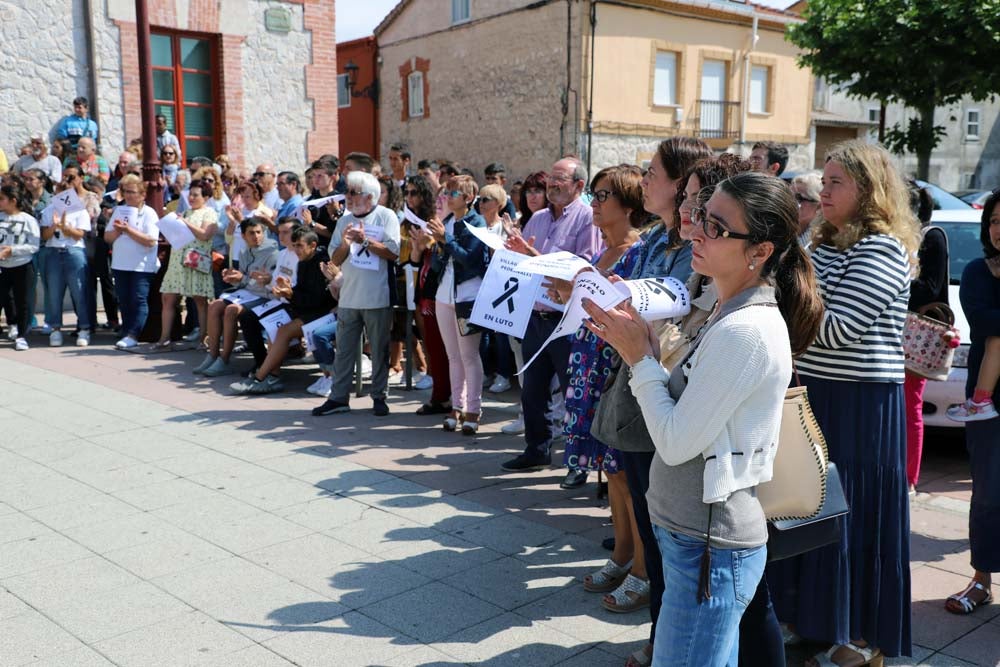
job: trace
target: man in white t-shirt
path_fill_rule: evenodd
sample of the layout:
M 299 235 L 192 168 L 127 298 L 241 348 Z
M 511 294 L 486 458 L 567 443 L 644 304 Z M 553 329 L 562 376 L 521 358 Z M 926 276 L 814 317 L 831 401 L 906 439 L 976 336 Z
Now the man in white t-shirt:
M 398 217 L 393 211 L 378 205 L 382 187 L 372 174 L 354 170 L 347 175 L 346 205 L 349 212 L 339 219 L 331 238 L 331 263 L 341 267 L 343 274 L 338 310 L 338 323 L 333 381 L 328 401 L 312 411 L 317 416 L 350 411 L 349 395 L 362 334 L 367 334 L 372 356 L 372 375 L 371 393 L 375 416 L 386 416 L 389 412 L 386 402 L 389 368 L 389 343 L 392 315 L 394 275 L 390 273 L 398 256 L 400 245 L 400 229 Z
M 30 154 L 21 157 L 10 167 L 13 173 L 20 174 L 31 169 L 38 169 L 44 172 L 54 183 L 62 180 L 62 165 L 58 158 L 49 154 L 47 145 L 43 135 L 37 133 L 30 136 Z

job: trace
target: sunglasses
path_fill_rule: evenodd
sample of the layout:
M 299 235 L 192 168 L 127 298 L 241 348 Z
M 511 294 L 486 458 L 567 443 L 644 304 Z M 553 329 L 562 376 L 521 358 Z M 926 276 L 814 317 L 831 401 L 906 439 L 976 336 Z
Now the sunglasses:
M 453 190 L 449 192 L 448 191 L 447 195 L 452 198 L 456 198 L 463 197 L 464 195 L 463 191 L 457 190 Z
M 256 171 L 253 175 L 255 177 L 262 177 L 268 175 L 273 175 L 273 172 Z
M 362 191 L 350 189 L 345 193 L 349 196 L 353 197 L 360 196 L 364 194 L 363 191 Z
M 750 234 L 746 234 L 730 231 L 717 221 L 709 218 L 705 209 L 700 207 L 692 208 L 691 215 L 693 224 L 700 224 L 707 238 L 713 239 L 723 238 L 754 241 L 754 237 Z
M 480 202 L 483 203 L 487 203 L 493 202 L 497 201 L 492 197 L 487 196 L 485 197 L 480 197 Z
M 411 189 L 407 189 L 405 192 L 406 197 L 407 196 L 418 196 L 419 193 L 415 190 Z
M 808 198 L 800 194 L 796 193 L 794 196 L 796 202 L 800 205 L 807 203 L 817 204 L 820 203 L 819 200 Z
M 172 151 L 162 151 L 162 155 L 176 155 L 176 153 Z

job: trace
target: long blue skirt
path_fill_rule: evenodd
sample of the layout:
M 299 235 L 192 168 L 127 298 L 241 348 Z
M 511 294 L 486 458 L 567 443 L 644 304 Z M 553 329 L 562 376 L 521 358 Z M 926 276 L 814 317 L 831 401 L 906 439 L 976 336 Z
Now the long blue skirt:
M 837 465 L 851 510 L 840 543 L 769 565 L 766 574 L 778 618 L 793 625 L 797 633 L 811 640 L 844 643 L 852 639 L 863 639 L 890 657 L 911 654 L 911 624 L 909 546 L 909 503 L 906 470 L 906 435 L 902 384 L 835 381 L 803 376 L 813 410 L 827 441 L 831 460 Z

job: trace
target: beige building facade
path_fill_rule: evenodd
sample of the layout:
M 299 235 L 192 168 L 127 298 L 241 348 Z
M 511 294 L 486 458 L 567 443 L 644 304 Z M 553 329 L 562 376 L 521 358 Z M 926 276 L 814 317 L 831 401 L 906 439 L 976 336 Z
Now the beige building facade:
M 810 72 L 796 67 L 796 50 L 784 40 L 784 27 L 799 20 L 793 15 L 739 3 L 686 0 L 632 0 L 625 2 L 574 0 L 402 0 L 375 31 L 380 51 L 381 100 L 379 118 L 383 155 L 391 143 L 405 142 L 417 158 L 452 159 L 481 175 L 483 166 L 498 159 L 506 164 L 512 177 L 547 168 L 562 154 L 574 153 L 589 161 L 592 171 L 618 162 L 643 163 L 662 139 L 680 134 L 704 137 L 714 148 L 747 152 L 756 140 L 774 140 L 790 145 L 793 169 L 811 165 L 810 116 L 813 83 Z

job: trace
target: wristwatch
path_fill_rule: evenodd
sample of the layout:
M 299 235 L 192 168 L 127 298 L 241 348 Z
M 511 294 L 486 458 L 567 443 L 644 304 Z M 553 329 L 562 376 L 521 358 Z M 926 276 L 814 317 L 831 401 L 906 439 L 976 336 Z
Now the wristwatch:
M 367 237 L 361 244 L 362 249 L 368 249 L 370 244 L 370 241 Z

